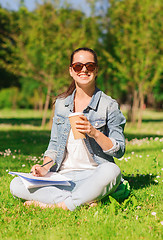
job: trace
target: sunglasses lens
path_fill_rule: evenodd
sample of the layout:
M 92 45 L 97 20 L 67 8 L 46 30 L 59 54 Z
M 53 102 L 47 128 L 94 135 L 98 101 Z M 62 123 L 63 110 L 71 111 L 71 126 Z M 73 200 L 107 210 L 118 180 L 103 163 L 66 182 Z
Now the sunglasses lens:
M 73 64 L 72 66 L 75 72 L 80 72 L 82 70 L 83 66 L 83 64 L 77 63 L 78 64 Z
M 96 66 L 96 64 L 94 63 L 87 63 L 86 66 L 87 70 L 91 72 L 93 72 L 95 70 Z
M 89 62 L 85 64 L 81 63 L 76 63 L 72 64 L 72 67 L 75 72 L 80 72 L 85 65 L 86 67 L 89 72 L 93 72 L 94 71 L 96 67 L 96 63 L 93 62 Z

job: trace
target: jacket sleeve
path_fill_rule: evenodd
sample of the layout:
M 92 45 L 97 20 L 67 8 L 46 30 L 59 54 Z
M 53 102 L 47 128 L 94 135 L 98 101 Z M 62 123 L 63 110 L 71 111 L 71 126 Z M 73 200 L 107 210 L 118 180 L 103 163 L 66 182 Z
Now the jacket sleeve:
M 105 151 L 105 153 L 117 158 L 121 158 L 124 155 L 125 151 L 125 140 L 124 133 L 123 133 L 126 120 L 122 113 L 119 109 L 118 103 L 115 101 L 114 101 L 111 107 L 112 108 L 108 110 L 107 122 L 108 132 L 108 137 L 115 140 L 116 142 L 117 147 L 114 148 L 114 151 L 110 152 Z
M 55 162 L 55 161 L 57 154 L 57 147 L 58 139 L 57 135 L 58 135 L 57 131 L 56 116 L 57 106 L 57 102 L 56 100 L 55 107 L 55 111 L 53 119 L 53 122 L 51 132 L 51 136 L 48 147 L 44 154 L 44 157 L 48 156 L 49 157 Z

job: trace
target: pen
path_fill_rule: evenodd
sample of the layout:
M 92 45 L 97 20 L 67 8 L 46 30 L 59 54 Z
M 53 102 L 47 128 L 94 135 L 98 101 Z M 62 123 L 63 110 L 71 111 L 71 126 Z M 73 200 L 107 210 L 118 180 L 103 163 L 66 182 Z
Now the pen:
M 40 166 L 43 167 L 48 164 L 54 161 L 52 160 L 50 160 L 50 161 Z M 32 173 L 34 171 L 29 172 Z

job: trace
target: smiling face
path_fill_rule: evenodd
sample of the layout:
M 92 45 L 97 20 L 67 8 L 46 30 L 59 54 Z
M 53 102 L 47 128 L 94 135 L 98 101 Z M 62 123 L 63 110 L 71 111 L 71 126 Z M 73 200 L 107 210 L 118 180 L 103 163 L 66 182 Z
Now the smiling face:
M 71 66 L 69 69 L 70 74 L 73 79 L 75 80 L 75 84 L 81 87 L 94 87 L 95 85 L 95 79 L 97 75 L 97 68 L 92 72 L 87 69 L 84 65 L 80 72 L 75 72 L 73 68 Z M 73 57 L 73 61 L 72 64 L 75 63 L 81 63 L 85 64 L 89 62 L 95 62 L 94 57 L 92 53 L 88 51 L 84 51 L 82 50 L 80 51 L 75 53 Z

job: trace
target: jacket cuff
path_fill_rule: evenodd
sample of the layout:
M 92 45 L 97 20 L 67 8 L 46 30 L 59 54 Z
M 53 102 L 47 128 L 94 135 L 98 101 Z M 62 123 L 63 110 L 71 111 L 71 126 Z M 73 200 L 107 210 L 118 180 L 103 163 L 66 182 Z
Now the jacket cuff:
M 109 155 L 112 156 L 113 156 L 115 152 L 116 152 L 120 149 L 120 145 L 119 144 L 115 139 L 111 138 L 109 139 L 112 141 L 113 145 L 114 146 L 110 149 L 105 151 L 103 150 L 104 153 Z
M 57 152 L 54 150 L 46 150 L 43 157 L 45 157 L 43 158 L 47 157 L 51 158 L 54 162 L 55 164 L 56 155 L 57 157 Z

